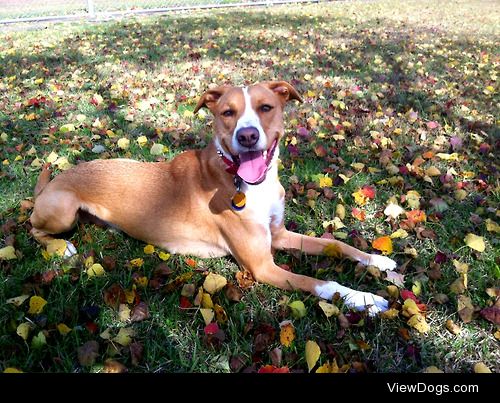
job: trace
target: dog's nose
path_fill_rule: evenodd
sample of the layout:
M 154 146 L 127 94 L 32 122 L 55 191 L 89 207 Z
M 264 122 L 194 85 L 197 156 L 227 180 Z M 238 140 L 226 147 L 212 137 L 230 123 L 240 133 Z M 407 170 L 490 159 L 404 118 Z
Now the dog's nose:
M 238 130 L 236 134 L 236 138 L 239 144 L 245 147 L 252 147 L 256 144 L 259 139 L 259 132 L 257 128 L 253 127 L 246 127 Z

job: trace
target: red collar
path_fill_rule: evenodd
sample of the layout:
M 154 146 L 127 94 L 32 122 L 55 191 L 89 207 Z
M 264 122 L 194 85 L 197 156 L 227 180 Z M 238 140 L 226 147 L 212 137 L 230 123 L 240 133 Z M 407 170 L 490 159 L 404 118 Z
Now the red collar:
M 227 172 L 232 175 L 236 175 L 239 167 L 239 164 L 235 162 L 224 156 L 224 155 L 221 150 L 217 150 L 217 152 L 221 158 L 222 160 L 226 165 L 226 172 Z

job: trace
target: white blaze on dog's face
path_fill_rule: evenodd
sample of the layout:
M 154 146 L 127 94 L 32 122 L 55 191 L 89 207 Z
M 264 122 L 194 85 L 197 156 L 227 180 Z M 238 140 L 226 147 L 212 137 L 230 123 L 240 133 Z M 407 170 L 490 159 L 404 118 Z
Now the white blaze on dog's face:
M 283 123 L 283 108 L 287 101 L 291 99 L 302 100 L 291 84 L 281 82 L 265 82 L 248 87 L 241 88 L 235 87 L 218 87 L 209 91 L 203 95 L 195 109 L 195 112 L 203 106 L 207 106 L 215 116 L 215 129 L 216 143 L 221 147 L 223 152 L 230 155 L 233 160 L 239 164 L 238 175 L 246 182 L 250 184 L 258 184 L 264 180 L 278 143 L 284 132 Z

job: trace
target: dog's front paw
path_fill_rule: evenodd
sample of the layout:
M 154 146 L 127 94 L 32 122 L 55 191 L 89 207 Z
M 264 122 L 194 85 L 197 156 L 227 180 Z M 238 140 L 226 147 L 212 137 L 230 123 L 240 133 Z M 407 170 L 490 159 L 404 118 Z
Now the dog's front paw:
M 353 292 L 345 296 L 345 303 L 347 306 L 361 311 L 367 309 L 370 316 L 376 315 L 387 310 L 389 306 L 388 301 L 381 297 L 371 293 L 353 291 Z
M 66 240 L 65 239 L 66 245 L 66 249 L 64 252 L 64 257 L 69 258 L 77 254 L 77 251 L 74 245 L 70 242 Z
M 385 256 L 373 254 L 370 255 L 370 260 L 369 265 L 376 266 L 379 270 L 384 271 L 391 271 L 393 270 L 397 267 L 397 263 L 393 260 Z

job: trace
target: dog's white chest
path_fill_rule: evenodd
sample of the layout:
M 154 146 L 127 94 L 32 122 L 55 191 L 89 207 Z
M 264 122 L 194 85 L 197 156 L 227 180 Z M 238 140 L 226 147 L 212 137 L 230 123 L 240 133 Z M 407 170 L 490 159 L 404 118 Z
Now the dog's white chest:
M 270 244 L 271 240 L 270 224 L 278 225 L 283 221 L 284 211 L 284 197 L 281 191 L 281 186 L 277 178 L 277 170 L 271 169 L 265 181 L 258 185 L 251 185 L 243 184 L 242 189 L 246 196 L 246 202 L 245 213 L 252 221 L 261 225 L 266 229 L 267 236 Z

